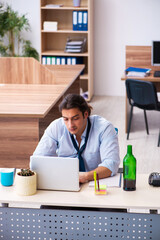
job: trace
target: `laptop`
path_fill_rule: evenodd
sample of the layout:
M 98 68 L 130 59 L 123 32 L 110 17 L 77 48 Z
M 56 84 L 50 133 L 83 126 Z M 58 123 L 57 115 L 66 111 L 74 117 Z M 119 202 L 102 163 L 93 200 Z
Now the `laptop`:
M 78 158 L 57 157 L 45 156 L 31 156 L 30 159 L 30 169 L 36 172 L 37 174 L 37 189 L 50 190 L 73 191 L 78 191 L 80 190 L 79 181 L 79 162 Z

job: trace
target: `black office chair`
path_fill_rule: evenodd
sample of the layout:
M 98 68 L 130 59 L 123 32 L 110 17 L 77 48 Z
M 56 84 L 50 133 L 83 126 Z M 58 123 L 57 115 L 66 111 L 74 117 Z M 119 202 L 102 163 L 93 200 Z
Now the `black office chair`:
M 130 131 L 132 118 L 133 112 L 133 107 L 137 107 L 144 110 L 144 114 L 146 129 L 148 135 L 149 133 L 148 124 L 147 119 L 146 110 L 155 110 L 160 111 L 160 103 L 158 100 L 156 89 L 154 83 L 146 81 L 137 80 L 131 79 L 127 79 L 125 83 L 126 83 L 126 87 L 127 95 L 129 102 L 129 103 L 131 106 L 129 121 L 127 132 L 127 139 L 129 139 L 129 135 Z M 159 133 L 158 142 L 158 146 L 160 146 L 160 131 Z

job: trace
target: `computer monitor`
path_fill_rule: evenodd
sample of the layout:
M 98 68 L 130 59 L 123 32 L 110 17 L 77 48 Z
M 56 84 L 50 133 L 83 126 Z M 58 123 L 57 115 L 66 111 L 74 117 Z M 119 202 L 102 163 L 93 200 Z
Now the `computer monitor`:
M 151 62 L 152 66 L 160 66 L 160 41 L 152 41 L 152 47 Z

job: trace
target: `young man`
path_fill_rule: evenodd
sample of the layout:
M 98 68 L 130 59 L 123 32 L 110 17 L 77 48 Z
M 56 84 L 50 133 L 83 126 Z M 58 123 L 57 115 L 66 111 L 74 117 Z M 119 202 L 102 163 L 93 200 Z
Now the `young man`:
M 78 157 L 79 159 L 80 168 L 79 181 L 82 183 L 93 180 L 93 173 L 95 170 L 99 174 L 99 178 L 103 178 L 107 177 L 112 176 L 117 173 L 120 161 L 119 154 L 119 149 L 117 133 L 115 129 L 110 122 L 103 118 L 99 116 L 95 115 L 90 116 L 92 107 L 88 105 L 84 98 L 79 95 L 75 94 L 68 94 L 63 100 L 59 106 L 59 109 L 62 114 L 61 118 L 55 120 L 49 125 L 41 139 L 33 155 L 41 155 L 65 157 Z

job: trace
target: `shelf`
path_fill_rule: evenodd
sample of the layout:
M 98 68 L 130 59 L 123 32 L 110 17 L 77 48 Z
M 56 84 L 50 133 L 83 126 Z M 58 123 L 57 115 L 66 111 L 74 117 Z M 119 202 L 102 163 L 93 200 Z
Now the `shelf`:
M 50 51 L 45 51 L 40 54 L 43 56 L 69 56 L 82 57 L 80 56 L 84 57 L 88 57 L 88 52 L 82 53 L 67 53 L 63 51 L 59 50 L 55 51 L 49 50 Z
M 68 33 L 75 34 L 73 33 L 78 34 L 80 33 L 85 34 L 85 33 L 88 34 L 88 31 L 74 31 L 71 29 L 62 29 L 64 30 L 51 31 L 45 30 L 41 30 L 42 33 Z
M 88 80 L 88 74 L 83 74 L 81 75 L 80 76 L 80 80 Z
M 86 6 L 82 7 L 75 7 L 71 6 L 69 7 L 65 6 L 61 7 L 55 7 L 57 8 L 53 7 L 48 7 L 42 6 L 41 9 L 44 10 L 72 10 L 70 11 L 76 10 L 74 11 L 88 10 L 88 8 L 87 6 L 85 7 Z
M 91 100 L 94 91 L 93 88 L 93 78 L 94 80 L 93 71 L 93 59 L 94 47 L 93 43 L 94 37 L 93 30 L 93 26 L 94 20 L 93 22 L 94 6 L 94 0 L 81 0 L 81 4 L 80 7 L 73 7 L 73 0 L 40 0 L 40 19 L 41 31 L 40 35 L 41 37 L 41 62 L 43 57 L 48 57 L 55 56 L 53 57 L 80 58 L 76 61 L 82 61 L 85 66 L 84 74 L 80 75 L 80 86 L 84 92 L 88 91 L 88 100 Z M 76 38 L 86 38 L 86 52 L 82 53 L 68 53 L 64 52 L 66 44 L 67 38 Z M 87 11 L 88 31 L 73 31 L 73 11 Z M 54 21 L 58 23 L 57 31 L 48 30 L 44 30 L 43 27 L 45 21 Z M 46 4 L 63 4 L 63 7 L 47 7 Z

